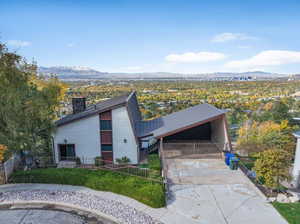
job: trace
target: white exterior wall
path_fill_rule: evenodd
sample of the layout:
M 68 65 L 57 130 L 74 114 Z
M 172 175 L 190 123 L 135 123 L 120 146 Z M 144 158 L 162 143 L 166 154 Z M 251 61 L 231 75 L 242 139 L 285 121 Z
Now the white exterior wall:
M 222 150 L 226 150 L 225 145 L 225 144 L 229 144 L 229 139 L 228 139 L 226 127 L 225 123 L 225 119 L 223 116 L 222 118 L 215 120 L 211 122 L 212 134 L 212 141 L 216 143 L 223 148 L 220 149 Z
M 112 122 L 113 154 L 114 161 L 116 161 L 116 159 L 121 158 L 125 156 L 130 159 L 131 163 L 133 164 L 137 164 L 138 162 L 138 148 L 132 128 L 128 113 L 126 107 L 122 107 L 112 110 Z M 126 143 L 125 144 L 124 139 L 126 139 Z
M 57 163 L 59 159 L 58 154 L 59 154 L 58 149 L 58 144 L 66 144 L 64 140 L 67 140 L 67 144 L 75 144 L 75 153 L 77 157 L 84 158 L 84 163 L 94 163 L 94 158 L 101 155 L 100 132 L 100 127 L 99 114 L 93 116 L 78 120 L 61 126 L 57 128 L 55 135 L 54 133 L 54 137 L 55 157 Z
M 300 183 L 299 184 L 300 180 L 300 175 L 299 177 L 300 173 L 300 136 L 298 137 L 297 138 L 297 144 L 296 148 L 294 164 L 293 169 L 293 180 L 295 187 L 298 187 Z

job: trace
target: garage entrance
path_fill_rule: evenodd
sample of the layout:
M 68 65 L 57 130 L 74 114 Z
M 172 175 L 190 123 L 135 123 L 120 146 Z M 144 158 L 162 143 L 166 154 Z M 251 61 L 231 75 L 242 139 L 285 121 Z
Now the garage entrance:
M 211 141 L 211 122 L 209 122 L 202 125 L 197 126 L 174 134 L 169 136 L 166 136 L 164 139 L 165 142 L 180 141 Z
M 225 147 L 225 140 L 226 136 L 224 122 L 223 118 L 218 117 L 207 122 L 188 128 L 183 128 L 175 133 L 169 135 L 162 138 L 164 158 L 179 158 L 186 159 L 190 158 L 217 159 L 222 158 L 222 152 Z

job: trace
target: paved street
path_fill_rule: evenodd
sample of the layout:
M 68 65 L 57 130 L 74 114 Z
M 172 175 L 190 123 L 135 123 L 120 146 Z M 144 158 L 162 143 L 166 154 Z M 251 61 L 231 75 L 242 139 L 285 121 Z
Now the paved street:
M 74 214 L 64 212 L 60 211 L 49 210 L 29 209 L 18 209 L 16 210 L 0 210 L 0 223 L 7 224 L 85 224 L 89 223 L 87 222 L 81 217 Z
M 169 169 L 168 176 L 173 184 L 170 188 L 172 196 L 168 203 L 168 210 L 181 215 L 189 219 L 189 223 L 208 224 L 263 224 L 267 223 L 278 224 L 285 224 L 287 223 L 271 205 L 265 201 L 254 185 L 244 175 L 240 170 L 234 172 L 224 165 L 223 160 L 215 159 L 167 159 Z

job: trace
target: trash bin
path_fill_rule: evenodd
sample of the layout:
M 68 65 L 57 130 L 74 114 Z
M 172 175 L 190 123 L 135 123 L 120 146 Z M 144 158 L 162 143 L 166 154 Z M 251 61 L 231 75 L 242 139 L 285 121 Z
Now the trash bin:
M 234 156 L 230 158 L 230 169 L 233 170 L 237 170 L 238 168 L 239 159 L 236 157 Z
M 235 156 L 233 153 L 227 152 L 225 154 L 225 163 L 228 167 L 230 164 L 230 159 Z

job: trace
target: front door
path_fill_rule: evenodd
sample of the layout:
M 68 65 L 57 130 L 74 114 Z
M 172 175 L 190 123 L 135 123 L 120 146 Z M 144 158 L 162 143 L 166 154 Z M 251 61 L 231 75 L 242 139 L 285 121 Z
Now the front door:
M 59 144 L 59 150 L 60 160 L 75 160 L 75 145 L 73 144 Z

